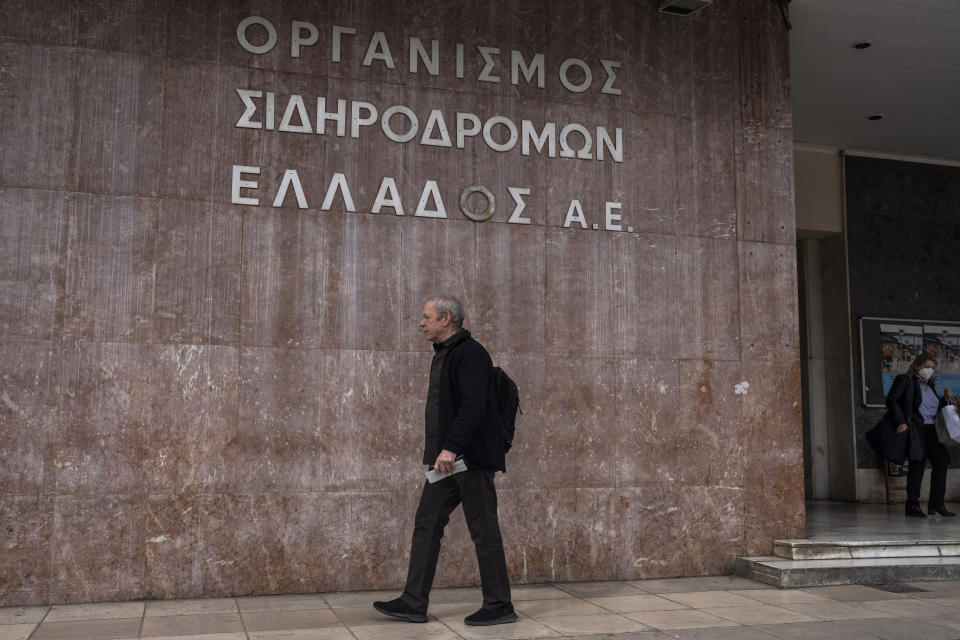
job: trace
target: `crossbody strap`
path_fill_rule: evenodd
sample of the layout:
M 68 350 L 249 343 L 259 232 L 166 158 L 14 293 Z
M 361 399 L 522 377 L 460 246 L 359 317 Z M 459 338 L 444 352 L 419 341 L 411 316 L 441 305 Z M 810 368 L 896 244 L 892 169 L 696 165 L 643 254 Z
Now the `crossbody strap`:
M 908 426 L 914 411 L 913 402 L 915 391 L 915 382 L 912 377 L 908 377 L 908 388 L 906 398 L 905 419 Z

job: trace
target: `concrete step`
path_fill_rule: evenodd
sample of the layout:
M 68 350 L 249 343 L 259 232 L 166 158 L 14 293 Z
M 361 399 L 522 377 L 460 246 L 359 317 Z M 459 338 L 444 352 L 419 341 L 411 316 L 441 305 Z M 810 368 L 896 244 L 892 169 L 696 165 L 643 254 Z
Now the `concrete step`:
M 780 558 L 794 560 L 866 559 L 874 558 L 919 558 L 960 557 L 960 540 L 868 540 L 832 541 L 797 539 L 775 540 L 773 551 L 774 555 Z
M 786 559 L 778 556 L 744 557 L 738 558 L 736 565 L 736 575 L 784 588 L 789 588 L 853 584 L 872 585 L 908 582 L 960 579 L 960 555 L 945 556 L 897 557 L 841 558 L 805 560 Z

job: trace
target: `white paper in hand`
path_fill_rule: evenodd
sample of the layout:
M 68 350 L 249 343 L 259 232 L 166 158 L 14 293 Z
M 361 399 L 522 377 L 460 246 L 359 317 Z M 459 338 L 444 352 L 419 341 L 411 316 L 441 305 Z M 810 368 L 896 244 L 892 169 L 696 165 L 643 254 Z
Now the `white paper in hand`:
M 450 473 L 440 473 L 435 470 L 431 470 L 426 473 L 426 477 L 429 483 L 433 483 L 453 475 L 467 470 L 466 464 L 462 458 L 458 458 L 454 464 L 454 471 Z

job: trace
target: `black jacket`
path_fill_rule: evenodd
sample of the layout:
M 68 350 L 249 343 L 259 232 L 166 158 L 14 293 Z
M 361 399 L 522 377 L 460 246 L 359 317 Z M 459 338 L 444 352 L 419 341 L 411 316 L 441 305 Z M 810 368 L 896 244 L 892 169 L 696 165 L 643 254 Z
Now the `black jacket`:
M 919 408 L 922 402 L 921 382 L 916 377 L 905 374 L 901 374 L 896 377 L 886 398 L 886 404 L 888 411 L 886 419 L 892 419 L 897 424 L 907 424 L 909 432 L 909 459 L 922 460 L 926 459 L 925 442 L 923 431 L 923 420 L 919 413 Z M 906 406 L 911 383 L 913 387 L 912 408 Z M 939 410 L 943 408 L 947 402 L 944 398 L 940 398 Z M 928 384 L 936 393 L 935 382 L 931 379 Z
M 444 361 L 441 373 L 439 404 L 439 439 L 442 448 L 463 456 L 469 468 L 505 471 L 505 454 L 503 442 L 499 430 L 499 422 L 493 382 L 493 367 L 491 358 L 485 348 L 473 338 L 467 330 L 460 330 Z

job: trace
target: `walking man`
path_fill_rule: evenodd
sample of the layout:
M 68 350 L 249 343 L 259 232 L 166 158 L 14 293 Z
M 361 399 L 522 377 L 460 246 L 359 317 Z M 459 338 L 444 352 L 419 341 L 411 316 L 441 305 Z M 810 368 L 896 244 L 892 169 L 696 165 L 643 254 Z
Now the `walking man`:
M 374 602 L 374 607 L 381 613 L 411 622 L 426 622 L 430 591 L 434 577 L 444 529 L 453 510 L 462 502 L 464 514 L 477 554 L 483 598 L 482 608 L 465 619 L 466 625 L 490 625 L 514 622 L 517 618 L 512 602 L 498 517 L 494 475 L 496 471 L 505 471 L 505 455 L 494 394 L 492 361 L 487 351 L 463 328 L 464 310 L 461 301 L 449 295 L 432 295 L 424 303 L 419 325 L 426 339 L 432 342 L 434 348 L 425 413 L 425 439 L 423 463 L 439 473 L 453 473 L 455 463 L 462 457 L 468 469 L 432 483 L 425 483 L 415 520 L 407 578 L 403 594 L 395 600 Z

